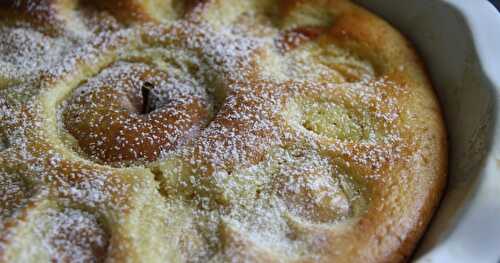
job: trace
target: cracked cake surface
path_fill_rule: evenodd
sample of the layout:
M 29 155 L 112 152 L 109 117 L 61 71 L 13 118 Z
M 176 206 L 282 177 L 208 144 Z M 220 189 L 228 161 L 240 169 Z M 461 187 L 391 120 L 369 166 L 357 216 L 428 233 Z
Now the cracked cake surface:
M 347 0 L 155 0 L 147 1 L 9 0 L 0 2 L 0 262 L 400 262 L 408 259 L 438 204 L 446 179 L 446 136 L 441 111 L 423 65 L 409 42 L 388 23 Z

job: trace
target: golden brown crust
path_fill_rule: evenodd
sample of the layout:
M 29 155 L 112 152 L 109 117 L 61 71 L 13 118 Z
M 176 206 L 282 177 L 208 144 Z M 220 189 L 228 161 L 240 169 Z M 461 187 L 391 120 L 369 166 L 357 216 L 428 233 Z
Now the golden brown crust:
M 400 262 L 408 259 L 432 216 L 445 185 L 447 160 L 446 134 L 439 105 L 423 65 L 410 43 L 386 22 L 347 0 L 157 1 L 72 1 L 36 0 L 0 3 L 0 54 L 0 201 L 0 262 L 37 260 L 166 262 Z M 139 112 L 150 98 L 140 92 L 145 83 L 155 87 L 153 109 Z

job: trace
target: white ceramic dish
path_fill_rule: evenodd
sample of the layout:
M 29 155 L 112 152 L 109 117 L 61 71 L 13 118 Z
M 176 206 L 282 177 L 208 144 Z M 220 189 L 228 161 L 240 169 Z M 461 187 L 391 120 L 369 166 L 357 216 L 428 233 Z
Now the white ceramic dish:
M 416 262 L 500 262 L 500 93 L 500 14 L 487 0 L 357 0 L 360 4 L 382 16 L 405 34 L 413 42 L 425 61 L 445 114 L 449 140 L 449 178 L 446 192 L 441 205 L 419 247 L 414 257 Z

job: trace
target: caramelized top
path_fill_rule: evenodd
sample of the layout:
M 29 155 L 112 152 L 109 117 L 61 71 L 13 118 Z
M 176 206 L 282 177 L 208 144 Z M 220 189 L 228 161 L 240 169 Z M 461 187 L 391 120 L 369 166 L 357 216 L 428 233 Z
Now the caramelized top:
M 446 141 L 439 107 L 421 63 L 408 42 L 388 24 L 347 0 L 278 1 L 274 0 L 137 1 L 24 0 L 0 2 L 0 261 L 52 261 L 75 262 L 102 261 L 173 262 L 362 262 L 399 261 L 408 258 L 431 216 L 445 183 Z

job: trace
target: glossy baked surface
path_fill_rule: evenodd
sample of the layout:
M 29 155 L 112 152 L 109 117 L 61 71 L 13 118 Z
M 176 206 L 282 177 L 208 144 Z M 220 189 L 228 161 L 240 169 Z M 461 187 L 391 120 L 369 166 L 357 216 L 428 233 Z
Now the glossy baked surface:
M 222 262 L 364 262 L 401 261 L 408 257 L 430 219 L 445 183 L 446 137 L 440 110 L 422 65 L 408 42 L 385 22 L 346 0 L 284 1 L 232 1 L 226 0 L 190 1 L 100 1 L 40 0 L 36 1 L 9 1 L 0 3 L 0 134 L 2 139 L 0 161 L 0 261 L 39 261 Z

